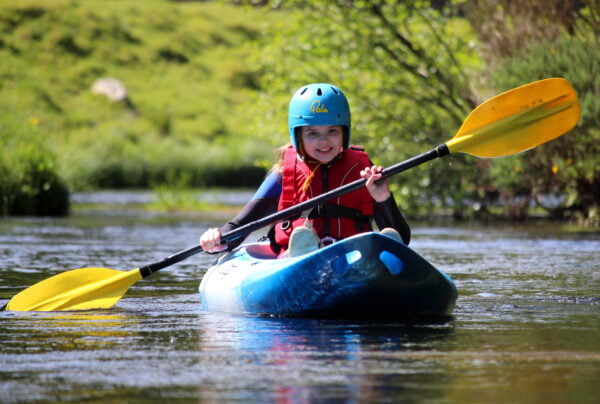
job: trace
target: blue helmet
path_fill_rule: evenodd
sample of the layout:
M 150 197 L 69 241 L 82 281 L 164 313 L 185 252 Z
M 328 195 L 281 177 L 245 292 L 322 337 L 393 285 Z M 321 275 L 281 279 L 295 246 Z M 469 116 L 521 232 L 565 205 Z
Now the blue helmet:
M 296 134 L 296 128 L 304 126 L 327 125 L 340 125 L 346 128 L 344 132 L 343 148 L 348 149 L 350 142 L 351 118 L 350 111 L 348 102 L 343 92 L 337 87 L 333 85 L 325 83 L 317 83 L 304 86 L 297 90 L 292 97 L 289 105 L 288 122 L 291 142 L 295 150 L 298 150 L 298 144 Z

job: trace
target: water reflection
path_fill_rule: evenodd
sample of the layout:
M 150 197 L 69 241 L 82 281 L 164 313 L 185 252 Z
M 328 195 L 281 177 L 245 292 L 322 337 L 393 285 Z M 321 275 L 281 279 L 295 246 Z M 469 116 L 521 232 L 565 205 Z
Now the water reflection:
M 101 312 L 95 311 L 86 311 L 82 312 L 67 312 L 45 313 L 38 312 L 24 313 L 14 313 L 8 312 L 2 316 L 2 324 L 0 328 L 7 333 L 3 341 L 2 353 L 18 352 L 39 353 L 60 351 L 64 352 L 85 350 L 108 349 L 118 344 L 125 338 L 130 338 L 137 322 L 135 318 L 110 311 Z M 27 335 L 27 338 L 22 338 L 21 332 Z
M 325 351 L 329 352 L 348 351 L 354 352 L 368 350 L 375 346 L 378 350 L 393 349 L 429 349 L 435 343 L 442 340 L 452 334 L 454 328 L 453 321 L 429 323 L 390 323 L 358 321 L 306 319 L 300 318 L 246 316 L 221 313 L 202 312 L 201 315 L 209 329 L 204 331 L 200 340 L 200 347 L 215 349 L 239 349 L 257 351 L 276 351 L 275 347 L 287 347 L 286 351 Z
M 329 320 L 252 317 L 210 313 L 202 313 L 203 328 L 199 340 L 199 349 L 203 352 L 222 352 L 225 360 L 232 360 L 227 352 L 237 352 L 240 357 L 206 382 L 217 382 L 226 379 L 229 386 L 239 384 L 239 396 L 230 389 L 227 399 L 242 400 L 249 390 L 267 400 L 282 400 L 286 402 L 311 402 L 316 400 L 345 398 L 346 402 L 376 402 L 393 396 L 399 398 L 403 390 L 413 383 L 444 383 L 445 377 L 439 378 L 437 372 L 431 372 L 432 362 L 438 362 L 439 371 L 447 365 L 434 353 L 453 338 L 454 326 L 452 322 L 428 324 L 350 322 Z M 405 399 L 415 392 L 409 392 Z M 424 397 L 421 391 L 417 397 Z

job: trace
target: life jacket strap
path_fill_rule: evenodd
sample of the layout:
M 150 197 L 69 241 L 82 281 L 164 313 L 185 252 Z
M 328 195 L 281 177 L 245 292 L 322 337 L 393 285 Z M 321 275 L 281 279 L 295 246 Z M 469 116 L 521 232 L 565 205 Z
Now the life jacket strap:
M 327 203 L 319 205 L 311 211 L 308 217 L 311 219 L 318 217 L 329 218 L 337 218 L 341 217 L 350 219 L 354 220 L 358 220 L 362 221 L 366 216 L 368 219 L 368 216 L 363 215 L 361 211 L 356 209 L 344 206 Z

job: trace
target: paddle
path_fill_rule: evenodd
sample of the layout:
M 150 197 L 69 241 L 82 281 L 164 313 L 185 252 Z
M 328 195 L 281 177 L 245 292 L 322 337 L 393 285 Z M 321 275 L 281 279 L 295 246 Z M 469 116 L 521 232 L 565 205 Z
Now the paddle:
M 565 79 L 551 78 L 526 85 L 501 94 L 483 103 L 471 112 L 456 135 L 449 141 L 427 152 L 387 168 L 381 174 L 385 178 L 429 161 L 452 153 L 461 152 L 480 157 L 500 157 L 530 149 L 555 138 L 570 130 L 579 121 L 580 109 L 575 91 Z M 135 282 L 159 270 L 181 261 L 202 251 L 199 245 L 182 251 L 151 264 L 129 271 L 121 271 L 105 268 L 82 268 L 61 273 L 31 286 L 13 297 L 3 309 L 19 311 L 45 311 L 99 309 L 112 307 Z M 360 188 L 365 185 L 366 180 L 360 179 L 304 202 L 245 225 L 222 235 L 222 242 L 230 242 L 245 236 L 258 229 L 317 206 L 331 199 Z

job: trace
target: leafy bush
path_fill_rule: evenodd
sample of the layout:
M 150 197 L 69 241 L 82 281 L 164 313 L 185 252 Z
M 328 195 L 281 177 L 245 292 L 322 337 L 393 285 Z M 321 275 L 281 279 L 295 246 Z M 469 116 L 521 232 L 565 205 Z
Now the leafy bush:
M 66 185 L 57 172 L 57 166 L 55 156 L 46 148 L 40 133 L 36 129 L 37 120 L 33 119 L 30 123 L 28 131 L 21 130 L 14 133 L 7 124 L 8 120 L 4 119 L 0 129 L 0 136 L 3 146 L 0 156 L 0 215 L 48 215 L 61 216 L 69 213 L 69 193 Z
M 510 88 L 527 82 L 549 77 L 564 77 L 572 83 L 577 92 L 581 107 L 581 118 L 576 128 L 566 135 L 543 146 L 510 158 L 494 160 L 490 170 L 494 181 L 507 203 L 509 214 L 521 218 L 527 217 L 529 208 L 536 205 L 558 218 L 574 218 L 582 224 L 600 226 L 600 167 L 597 163 L 597 157 L 600 153 L 600 52 L 600 4 L 592 0 L 511 1 L 501 0 L 501 7 L 483 2 L 478 5 L 484 8 L 484 13 L 477 7 L 470 9 L 470 17 L 486 46 L 484 56 L 490 63 L 490 80 L 496 88 Z
M 587 221 L 596 222 L 600 221 L 600 167 L 596 162 L 600 152 L 600 59 L 600 45 L 591 37 L 579 37 L 564 36 L 558 41 L 540 43 L 535 49 L 508 59 L 495 72 L 494 78 L 499 85 L 509 86 L 521 81 L 557 76 L 565 77 L 571 82 L 577 91 L 582 111 L 580 120 L 576 128 L 568 134 L 543 146 L 502 161 L 494 161 L 493 180 L 500 184 L 509 201 L 517 196 L 526 196 L 529 200 L 546 209 L 557 218 L 574 217 L 583 222 Z M 546 204 L 543 199 L 543 195 L 561 195 L 561 203 Z M 505 173 L 512 173 L 512 177 L 517 176 L 516 180 Z M 526 210 L 521 214 L 526 214 L 527 206 L 522 207 Z

